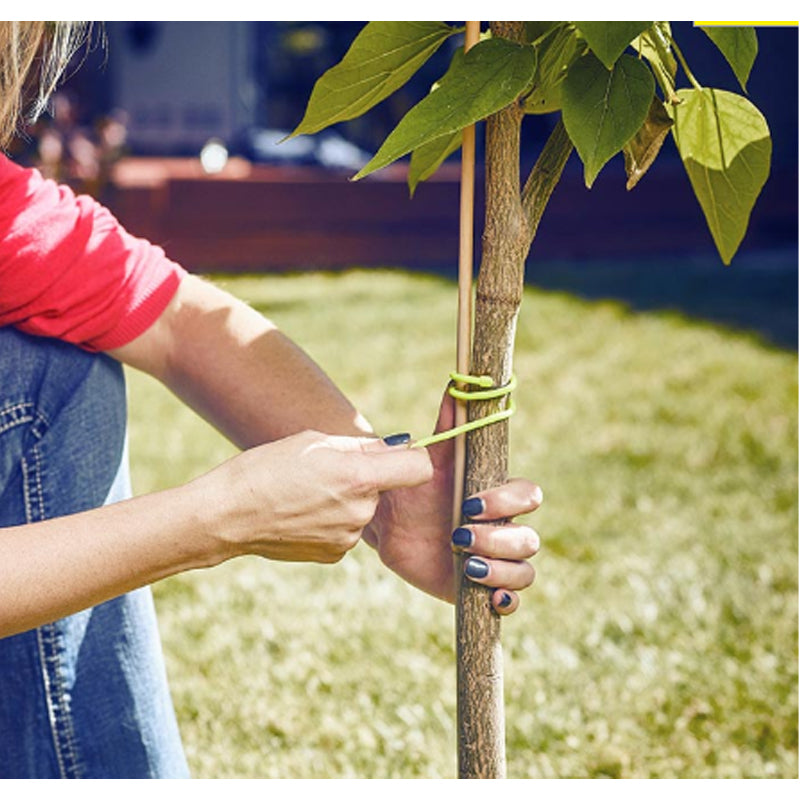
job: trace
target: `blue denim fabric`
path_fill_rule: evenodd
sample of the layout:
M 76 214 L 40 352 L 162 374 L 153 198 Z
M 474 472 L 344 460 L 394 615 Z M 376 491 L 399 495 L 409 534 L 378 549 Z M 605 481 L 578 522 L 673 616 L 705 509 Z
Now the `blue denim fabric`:
M 168 689 L 151 593 L 147 587 L 28 632 L 0 639 L 0 778 L 46 778 L 69 777 L 106 778 L 188 777 L 188 770 Z M 126 411 L 124 377 L 118 364 L 106 356 L 89 354 L 62 342 L 28 336 L 10 328 L 0 328 L 0 537 L 3 527 L 74 513 L 130 497 L 126 447 Z

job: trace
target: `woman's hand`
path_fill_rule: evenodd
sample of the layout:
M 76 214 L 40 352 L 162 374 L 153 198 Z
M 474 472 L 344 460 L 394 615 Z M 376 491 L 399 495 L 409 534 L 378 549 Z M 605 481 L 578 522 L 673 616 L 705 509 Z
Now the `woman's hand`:
M 393 448 L 376 438 L 330 436 L 310 430 L 269 444 L 247 450 L 197 480 L 204 501 L 218 510 L 216 551 L 221 560 L 244 554 L 260 555 L 272 559 L 329 563 L 337 562 L 358 542 L 364 527 L 374 516 L 381 493 L 428 482 L 433 474 L 431 460 L 425 451 Z
M 511 522 L 492 524 L 491 520 L 509 520 L 515 516 L 535 511 L 543 501 L 540 487 L 527 480 L 515 479 L 501 486 L 481 492 L 465 501 L 464 511 L 470 522 L 452 532 L 451 520 L 454 446 L 451 440 L 428 448 L 433 466 L 433 479 L 421 485 L 398 488 L 381 495 L 376 516 L 365 531 L 364 538 L 377 549 L 383 562 L 408 582 L 433 595 L 452 602 L 455 597 L 453 549 L 471 554 L 465 563 L 465 573 L 472 581 L 494 588 L 492 603 L 499 614 L 511 614 L 519 605 L 518 591 L 528 587 L 534 580 L 535 572 L 528 560 L 539 550 L 539 536 L 531 528 Z M 445 394 L 436 430 L 446 430 L 453 425 L 454 401 Z

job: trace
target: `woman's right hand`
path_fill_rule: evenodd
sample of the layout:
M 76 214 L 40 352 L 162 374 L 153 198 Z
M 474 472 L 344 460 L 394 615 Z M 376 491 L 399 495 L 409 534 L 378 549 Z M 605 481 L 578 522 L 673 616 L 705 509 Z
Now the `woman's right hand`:
M 434 472 L 426 449 L 393 448 L 377 438 L 331 436 L 309 430 L 277 441 L 245 451 L 195 481 L 204 505 L 211 504 L 215 515 L 215 541 L 212 547 L 220 560 L 246 554 L 260 555 L 271 559 L 336 563 L 358 542 L 363 529 L 375 515 L 380 491 L 418 485 L 431 479 Z

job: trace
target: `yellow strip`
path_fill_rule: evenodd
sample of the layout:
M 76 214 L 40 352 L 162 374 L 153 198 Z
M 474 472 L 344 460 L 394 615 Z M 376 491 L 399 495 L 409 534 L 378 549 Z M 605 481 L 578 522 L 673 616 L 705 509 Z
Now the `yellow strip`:
M 782 26 L 797 27 L 800 23 L 797 21 L 694 21 L 692 25 L 697 26 Z
M 452 372 L 450 376 L 452 381 L 447 393 L 455 398 L 467 401 L 472 400 L 487 400 L 507 396 L 508 400 L 506 408 L 484 417 L 471 421 L 434 435 L 420 439 L 410 445 L 413 448 L 426 447 L 488 425 L 510 418 L 516 412 L 516 406 L 510 395 L 517 385 L 516 376 L 512 375 L 508 384 L 494 388 L 492 378 L 488 376 L 473 376 Z M 456 382 L 481 387 L 477 390 L 464 391 L 455 387 L 452 382 Z

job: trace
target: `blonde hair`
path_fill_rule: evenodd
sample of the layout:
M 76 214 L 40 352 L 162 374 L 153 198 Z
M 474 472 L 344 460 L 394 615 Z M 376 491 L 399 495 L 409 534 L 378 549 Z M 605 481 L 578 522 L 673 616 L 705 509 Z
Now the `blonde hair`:
M 83 22 L 5 22 L 0 22 L 0 148 L 5 147 L 13 137 L 23 119 L 30 121 L 38 116 L 45 108 L 48 100 L 72 57 L 88 35 L 90 24 Z

